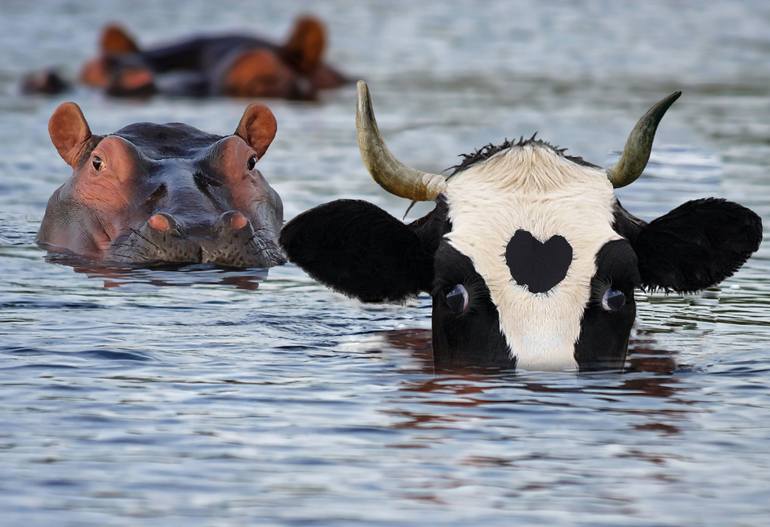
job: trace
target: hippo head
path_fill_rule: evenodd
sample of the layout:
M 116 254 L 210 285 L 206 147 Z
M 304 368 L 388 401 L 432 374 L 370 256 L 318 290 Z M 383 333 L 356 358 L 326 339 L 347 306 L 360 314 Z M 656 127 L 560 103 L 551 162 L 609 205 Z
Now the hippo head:
M 136 96 L 151 95 L 157 91 L 155 76 L 150 68 L 142 59 L 139 47 L 134 38 L 122 27 L 116 24 L 108 24 L 102 31 L 99 43 L 99 55 L 87 61 L 81 69 L 79 78 L 82 83 L 88 86 L 105 89 L 107 93 L 114 95 Z
M 144 265 L 168 263 L 210 263 L 235 267 L 270 267 L 284 262 L 284 255 L 275 241 L 283 220 L 282 201 L 256 167 L 275 136 L 276 120 L 267 106 L 252 104 L 246 109 L 233 135 L 223 136 L 209 134 L 182 123 L 157 124 L 137 122 L 106 136 L 93 136 L 79 106 L 70 102 L 59 105 L 49 121 L 49 134 L 61 157 L 73 168 L 73 176 L 51 196 L 38 236 L 39 244 L 52 251 L 73 253 L 104 262 Z

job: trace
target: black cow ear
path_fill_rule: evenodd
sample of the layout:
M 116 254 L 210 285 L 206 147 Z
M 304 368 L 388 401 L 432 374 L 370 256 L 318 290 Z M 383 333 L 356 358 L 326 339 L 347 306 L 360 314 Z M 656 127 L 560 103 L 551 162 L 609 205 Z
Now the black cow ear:
M 432 255 L 424 249 L 418 236 L 406 225 L 379 208 L 367 202 L 354 200 L 337 200 L 304 212 L 285 225 L 281 232 L 280 241 L 290 259 L 316 279 L 341 292 L 367 302 L 398 301 L 430 289 L 433 275 Z
M 687 202 L 661 217 L 642 227 L 633 244 L 639 260 L 639 269 L 643 287 L 650 289 L 661 289 L 682 292 L 693 292 L 715 285 L 731 275 L 757 250 L 762 238 L 762 225 L 760 217 L 750 210 L 738 204 L 720 199 L 706 198 Z

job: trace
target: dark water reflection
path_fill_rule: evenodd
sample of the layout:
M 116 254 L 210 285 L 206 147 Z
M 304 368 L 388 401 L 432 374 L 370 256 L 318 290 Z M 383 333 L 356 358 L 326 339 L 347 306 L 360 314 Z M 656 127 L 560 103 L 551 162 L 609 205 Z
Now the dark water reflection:
M 253 268 L 244 270 L 224 268 L 208 264 L 174 265 L 159 264 L 149 267 L 138 267 L 101 264 L 72 254 L 46 254 L 45 259 L 51 263 L 69 266 L 77 273 L 81 273 L 92 279 L 103 279 L 103 288 L 114 288 L 134 284 L 147 284 L 159 287 L 193 287 L 209 284 L 218 284 L 248 291 L 257 291 L 260 282 L 267 278 L 270 269 Z
M 430 352 L 430 300 L 425 296 L 402 305 L 362 305 L 326 290 L 295 267 L 243 271 L 195 266 L 179 269 L 106 268 L 44 255 L 33 239 L 49 195 L 69 172 L 49 144 L 45 124 L 58 99 L 18 97 L 14 84 L 24 70 L 56 63 L 72 74 L 93 46 L 99 25 L 117 17 L 150 43 L 197 28 L 261 30 L 277 39 L 306 4 L 241 1 L 224 8 L 207 2 L 56 2 L 31 3 L 11 0 L 0 5 L 0 46 L 6 53 L 0 71 L 0 454 L 0 525 L 586 525 L 764 525 L 770 513 L 770 254 L 766 246 L 734 277 L 715 289 L 684 297 L 641 294 L 626 372 L 579 374 L 435 369 Z M 377 100 L 380 125 L 393 150 L 407 162 L 434 172 L 455 164 L 457 155 L 491 141 L 536 132 L 597 163 L 612 160 L 638 114 L 663 94 L 682 88 L 684 94 L 664 120 L 646 175 L 620 195 L 626 208 L 648 220 L 689 199 L 717 194 L 752 206 L 770 225 L 770 11 L 765 2 L 709 3 L 656 1 L 631 4 L 594 0 L 550 4 L 532 1 L 485 3 L 356 2 L 337 0 L 311 6 L 330 22 L 332 59 L 369 80 Z M 279 135 L 264 160 L 263 172 L 286 201 L 287 217 L 339 196 L 367 198 L 400 217 L 407 205 L 378 191 L 361 169 L 353 132 L 353 89 L 326 95 L 321 105 L 270 102 L 279 120 Z M 138 120 L 183 121 L 212 132 L 230 133 L 241 115 L 245 101 L 165 99 L 119 102 L 83 90 L 73 95 L 98 134 Z

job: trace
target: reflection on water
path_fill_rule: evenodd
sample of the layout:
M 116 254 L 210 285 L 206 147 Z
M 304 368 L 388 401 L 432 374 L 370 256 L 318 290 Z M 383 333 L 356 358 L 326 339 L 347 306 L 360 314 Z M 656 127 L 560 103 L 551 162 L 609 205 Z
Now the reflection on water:
M 108 268 L 44 255 L 33 240 L 49 194 L 70 174 L 49 143 L 45 123 L 59 99 L 20 98 L 15 83 L 22 71 L 57 63 L 72 75 L 93 47 L 102 22 L 118 19 L 137 33 L 141 42 L 161 41 L 197 28 L 258 30 L 278 39 L 305 4 L 244 0 L 222 8 L 205 1 L 116 3 L 10 1 L 2 3 L 0 44 L 6 53 L 0 74 L 0 344 L 0 474 L 0 523 L 11 525 L 453 525 L 764 525 L 770 512 L 770 366 L 770 249 L 764 247 L 737 276 L 700 295 L 639 294 L 638 319 L 625 372 L 584 374 L 434 369 L 430 344 L 430 299 L 424 296 L 401 305 L 363 305 L 326 290 L 292 265 L 262 271 L 193 266 L 177 269 Z M 479 3 L 352 2 L 336 0 L 312 5 L 330 24 L 330 60 L 366 78 L 376 93 L 380 126 L 395 154 L 412 165 L 436 172 L 456 163 L 457 155 L 487 143 L 534 132 L 597 164 L 612 161 L 641 110 L 676 88 L 685 92 L 663 121 L 647 173 L 619 195 L 627 209 L 649 220 L 692 198 L 715 195 L 742 202 L 770 221 L 770 74 L 768 67 L 770 12 L 766 2 L 680 4 L 661 0 L 632 4 L 591 0 L 549 5 L 534 1 Z M 353 88 L 326 95 L 320 105 L 270 101 L 279 123 L 278 137 L 263 161 L 263 173 L 284 198 L 287 219 L 312 206 L 341 196 L 368 199 L 401 218 L 408 204 L 379 191 L 361 169 L 353 129 Z M 115 101 L 84 90 L 71 95 L 85 110 L 96 134 L 136 121 L 182 121 L 206 130 L 229 134 L 246 101 L 162 99 L 145 102 Z
M 450 506 L 456 503 L 446 495 L 452 488 L 461 494 L 483 481 L 482 487 L 499 486 L 508 496 L 531 503 L 546 495 L 564 499 L 586 493 L 576 488 L 596 479 L 619 480 L 615 490 L 609 488 L 593 496 L 594 506 L 605 507 L 601 502 L 633 504 L 633 491 L 649 476 L 656 482 L 681 483 L 675 464 L 688 461 L 689 453 L 651 447 L 649 443 L 658 441 L 669 442 L 686 433 L 701 411 L 678 378 L 677 367 L 671 353 L 652 349 L 641 339 L 632 343 L 628 370 L 622 375 L 601 373 L 569 378 L 559 375 L 501 373 L 497 375 L 457 372 L 423 376 L 401 382 L 398 390 L 388 397 L 384 413 L 393 420 L 391 427 L 399 431 L 399 439 L 386 446 L 429 466 L 441 456 L 432 452 L 438 450 L 448 457 L 442 462 L 455 468 L 444 477 L 424 478 L 405 475 L 400 498 Z M 428 331 L 389 331 L 381 336 L 394 347 L 407 350 L 430 374 Z M 624 465 L 648 467 L 634 481 L 619 468 L 609 472 L 608 458 Z M 482 451 L 472 448 L 479 435 L 489 442 Z M 507 507 L 523 511 L 530 507 L 523 505 Z M 585 432 L 579 437 L 573 436 L 576 429 Z M 618 438 L 618 433 L 627 435 L 625 441 Z M 401 452 L 417 452 L 415 457 Z
M 141 267 L 108 265 L 97 263 L 75 255 L 59 253 L 52 253 L 45 256 L 47 262 L 69 266 L 77 273 L 81 273 L 93 279 L 104 279 L 103 288 L 114 288 L 132 284 L 147 284 L 159 287 L 177 286 L 182 287 L 193 287 L 206 284 L 229 286 L 248 291 L 257 291 L 260 282 L 267 278 L 269 270 L 256 268 L 244 269 L 228 269 L 209 264 L 171 265 L 157 265 L 149 268 Z
M 426 379 L 404 382 L 401 391 L 425 394 L 442 394 L 452 396 L 440 401 L 431 397 L 431 403 L 443 406 L 477 407 L 494 404 L 526 404 L 525 400 L 510 400 L 486 397 L 503 383 L 531 393 L 536 405 L 543 404 L 537 394 L 563 394 L 554 404 L 570 408 L 570 395 L 601 394 L 609 398 L 625 395 L 664 398 L 673 398 L 677 393 L 675 372 L 677 365 L 671 352 L 653 349 L 643 340 L 635 339 L 630 342 L 630 353 L 624 373 L 606 372 L 582 374 L 578 376 L 585 382 L 577 385 L 562 386 L 523 379 L 513 371 L 487 369 L 480 371 L 469 368 L 449 370 L 436 372 L 432 359 L 430 330 L 392 330 L 379 335 L 393 348 L 405 350 L 416 359 L 422 372 L 431 375 Z M 444 408 L 437 416 L 410 416 L 417 425 L 435 420 L 453 419 L 443 413 Z M 653 410 L 645 415 L 653 418 L 658 413 Z M 529 378 L 535 378 L 540 374 L 525 374 Z M 607 379 L 613 379 L 613 384 L 607 385 Z M 414 371 L 408 368 L 405 372 Z

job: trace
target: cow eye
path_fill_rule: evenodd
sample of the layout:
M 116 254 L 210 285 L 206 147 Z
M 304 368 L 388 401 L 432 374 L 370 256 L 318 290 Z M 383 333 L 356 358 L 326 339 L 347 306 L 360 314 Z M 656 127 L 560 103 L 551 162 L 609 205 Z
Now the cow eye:
M 469 296 L 466 288 L 462 285 L 458 284 L 446 294 L 446 302 L 451 311 L 458 315 L 463 313 L 467 310 L 469 303 Z
M 101 158 L 97 156 L 93 156 L 92 160 L 92 164 L 93 168 L 97 171 L 100 171 L 103 167 L 104 164 Z
M 247 169 L 250 171 L 254 169 L 256 165 L 258 160 L 256 155 L 253 155 L 248 159 L 247 164 Z
M 604 292 L 601 302 L 602 308 L 606 311 L 619 311 L 624 306 L 626 301 L 624 293 L 615 289 L 609 288 Z

